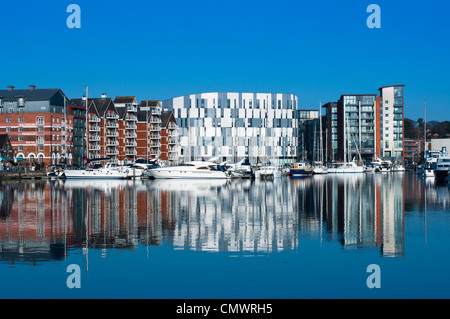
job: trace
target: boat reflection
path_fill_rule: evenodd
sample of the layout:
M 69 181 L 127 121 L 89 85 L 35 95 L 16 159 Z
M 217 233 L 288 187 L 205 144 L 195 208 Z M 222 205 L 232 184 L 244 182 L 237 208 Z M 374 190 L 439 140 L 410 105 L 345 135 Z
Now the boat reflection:
M 318 175 L 308 179 L 244 180 L 163 180 L 131 181 L 127 180 L 107 181 L 42 181 L 0 184 L 0 262 L 12 263 L 23 262 L 33 264 L 38 262 L 63 259 L 72 251 L 92 249 L 102 249 L 102 257 L 107 257 L 110 250 L 135 249 L 157 245 L 168 245 L 176 249 L 211 251 L 257 253 L 279 252 L 285 250 L 302 249 L 302 240 L 313 239 L 321 245 L 325 242 L 338 242 L 345 251 L 378 250 L 383 257 L 404 257 L 405 212 L 420 210 L 425 202 L 429 209 L 447 207 L 450 198 L 448 185 L 428 185 L 414 174 L 351 174 L 345 175 Z

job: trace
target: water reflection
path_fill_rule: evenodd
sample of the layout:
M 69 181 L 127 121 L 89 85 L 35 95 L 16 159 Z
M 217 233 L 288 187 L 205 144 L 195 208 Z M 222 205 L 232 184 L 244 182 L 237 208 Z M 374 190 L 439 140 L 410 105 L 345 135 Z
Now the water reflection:
M 376 249 L 384 256 L 404 257 L 405 245 L 405 212 L 426 209 L 446 209 L 450 199 L 448 186 L 428 183 L 414 174 L 357 174 L 338 176 L 318 176 L 302 179 L 283 178 L 275 181 L 258 181 L 242 180 L 220 181 L 166 180 L 142 181 L 43 181 L 2 184 L 0 188 L 0 261 L 9 263 L 26 262 L 32 264 L 40 261 L 59 260 L 76 250 L 86 253 L 88 249 L 102 249 L 102 257 L 107 257 L 110 250 L 135 249 L 140 246 L 169 245 L 177 249 L 261 253 L 270 253 L 284 250 L 301 249 L 302 239 L 309 238 L 327 242 L 338 242 L 345 251 L 363 251 L 367 249 Z

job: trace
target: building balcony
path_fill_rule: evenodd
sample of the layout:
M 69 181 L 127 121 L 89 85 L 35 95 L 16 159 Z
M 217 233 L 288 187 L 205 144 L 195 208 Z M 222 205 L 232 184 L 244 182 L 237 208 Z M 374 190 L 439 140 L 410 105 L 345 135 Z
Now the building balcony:
M 176 153 L 177 152 L 177 148 L 175 147 L 169 147 L 169 151 L 168 149 L 169 153 Z
M 107 128 L 119 128 L 119 124 L 115 122 L 108 122 L 106 125 Z
M 151 110 L 151 114 L 154 115 L 161 115 L 161 108 L 159 107 L 153 107 Z
M 127 156 L 133 156 L 137 155 L 137 151 L 132 149 L 127 149 L 125 153 Z
M 174 161 L 178 160 L 178 156 L 175 154 L 169 154 L 168 159 L 172 161 Z
M 126 145 L 126 147 L 136 147 L 137 145 L 137 143 L 135 142 L 127 142 Z
M 153 131 L 161 131 L 161 127 L 158 125 L 151 125 L 151 126 L 150 130 Z
M 128 113 L 129 112 L 137 112 L 137 106 L 135 105 L 127 105 L 126 109 Z
M 96 117 L 89 117 L 88 120 L 90 122 L 99 123 L 101 121 L 100 118 Z
M 136 130 L 137 128 L 137 126 L 135 125 L 127 125 L 125 128 L 125 129 L 130 130 Z
M 119 119 L 119 115 L 114 113 L 108 113 L 106 116 L 107 119 Z
M 112 141 L 107 141 L 106 145 L 109 146 L 118 146 L 119 144 L 119 142 L 114 140 Z
M 90 126 L 89 129 L 89 131 L 98 132 L 100 131 L 100 126 Z
M 100 136 L 96 135 L 92 136 L 89 136 L 89 141 L 100 141 Z
M 137 121 L 137 117 L 133 115 L 127 115 L 125 119 L 126 121 L 130 121 L 134 122 Z
M 89 150 L 92 151 L 99 151 L 100 149 L 100 145 L 89 145 Z
M 150 120 L 150 123 L 153 123 L 157 124 L 161 123 L 161 119 L 157 117 L 153 117 L 153 115 Z
M 107 150 L 106 154 L 109 155 L 119 155 L 119 151 L 114 149 L 115 150 Z
M 177 144 L 178 142 L 178 140 L 174 139 L 169 139 L 168 142 L 168 144 Z
M 179 133 L 177 132 L 171 132 L 167 135 L 170 137 L 179 137 Z
M 107 137 L 118 137 L 119 135 L 119 133 L 115 131 L 108 131 L 106 134 Z
M 169 123 L 167 128 L 170 130 L 177 129 L 178 129 L 178 125 L 177 125 L 173 123 Z
M 135 133 L 129 133 L 124 136 L 127 138 L 137 138 L 137 134 Z
M 159 156 L 161 154 L 159 150 L 157 149 L 151 149 L 150 154 L 152 156 Z
M 150 147 L 154 148 L 158 148 L 162 145 L 159 143 L 152 143 L 151 142 Z
M 150 137 L 150 139 L 155 139 L 159 140 L 160 139 L 160 135 L 158 134 L 151 134 Z

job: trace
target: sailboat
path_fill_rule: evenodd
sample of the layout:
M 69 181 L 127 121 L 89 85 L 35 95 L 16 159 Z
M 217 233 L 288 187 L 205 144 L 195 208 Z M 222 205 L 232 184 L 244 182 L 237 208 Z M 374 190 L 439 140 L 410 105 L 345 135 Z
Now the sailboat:
M 320 140 L 319 147 L 319 151 L 320 161 L 315 163 L 315 165 L 313 169 L 313 173 L 316 174 L 327 174 L 328 172 L 328 168 L 324 165 L 323 164 L 324 161 L 323 156 L 323 151 L 322 132 L 322 125 L 321 106 L 321 102 L 319 106 L 319 112 L 320 114 L 319 118 L 320 136 L 319 142 Z
M 364 167 L 359 165 L 358 164 L 355 158 L 353 158 L 353 160 L 349 162 L 346 161 L 346 152 L 344 152 L 344 162 L 342 163 L 335 163 L 334 167 L 328 169 L 329 174 L 330 173 L 363 173 L 364 171 Z M 348 121 L 348 117 L 347 120 L 347 129 L 349 129 Z M 357 151 L 360 157 L 360 153 L 357 147 Z M 350 133 L 350 143 L 352 139 Z M 347 151 L 349 151 L 349 148 L 347 144 Z M 350 151 L 348 155 L 350 158 Z

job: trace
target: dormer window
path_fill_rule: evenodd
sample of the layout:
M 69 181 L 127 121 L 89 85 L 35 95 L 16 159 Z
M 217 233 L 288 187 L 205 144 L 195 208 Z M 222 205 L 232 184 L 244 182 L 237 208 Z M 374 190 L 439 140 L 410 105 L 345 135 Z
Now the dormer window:
M 24 107 L 25 105 L 25 101 L 24 97 L 18 97 L 18 107 Z

